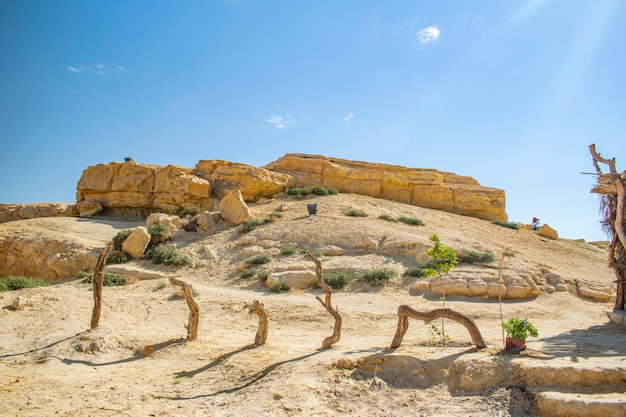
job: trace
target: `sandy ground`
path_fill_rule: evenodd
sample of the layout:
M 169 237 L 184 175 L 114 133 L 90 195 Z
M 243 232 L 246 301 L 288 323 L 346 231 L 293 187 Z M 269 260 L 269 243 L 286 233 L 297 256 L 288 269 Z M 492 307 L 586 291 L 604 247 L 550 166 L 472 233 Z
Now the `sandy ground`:
M 503 354 L 499 302 L 492 300 L 448 297 L 446 306 L 473 317 L 489 347 L 483 350 L 475 350 L 465 328 L 451 321 L 444 323 L 451 344 L 445 348 L 429 346 L 429 326 L 413 320 L 400 349 L 388 349 L 396 329 L 398 305 L 406 304 L 424 312 L 441 306 L 440 300 L 410 293 L 406 279 L 399 277 L 383 288 L 371 288 L 358 283 L 332 294 L 343 319 L 341 340 L 330 349 L 320 350 L 323 339 L 332 333 L 333 321 L 314 296 L 323 296 L 321 289 L 273 293 L 259 283 L 239 278 L 238 260 L 249 247 L 239 241 L 251 238 L 226 227 L 200 236 L 188 236 L 180 242 L 180 249 L 194 258 L 194 265 L 186 268 L 158 267 L 146 261 L 133 262 L 135 267 L 177 277 L 193 285 L 201 313 L 199 338 L 192 342 L 185 341 L 188 309 L 184 300 L 171 298 L 176 290 L 165 278 L 147 279 L 122 287 L 105 287 L 100 328 L 88 330 L 93 304 L 91 285 L 74 280 L 46 287 L 0 294 L 0 415 L 13 416 L 260 416 L 359 415 L 384 416 L 533 416 L 532 396 L 523 389 L 507 386 L 461 391 L 419 367 L 434 362 L 446 369 L 461 360 L 474 360 L 485 376 L 494 370 L 487 366 L 495 356 L 508 363 L 523 361 L 529 366 L 626 368 L 626 331 L 608 323 L 606 312 L 613 304 L 584 300 L 568 292 L 545 294 L 531 300 L 503 302 L 503 317 L 528 317 L 538 328 L 541 337 L 527 341 L 528 351 L 517 355 Z M 512 247 L 518 254 L 506 267 L 515 269 L 548 267 L 562 275 L 598 282 L 599 287 L 612 285 L 603 252 L 581 242 L 545 242 L 530 232 L 515 232 L 478 220 L 372 199 L 338 196 L 323 199 L 319 216 L 312 219 L 298 212 L 290 199 L 279 203 L 288 205 L 283 219 L 270 227 L 332 229 L 368 227 L 372 234 L 405 233 L 401 226 L 375 223 L 378 211 L 402 210 L 427 222 L 418 234 L 424 241 L 435 231 L 445 243 L 496 251 Z M 259 321 L 244 308 L 244 302 L 262 301 L 269 315 L 268 344 L 252 346 Z M 370 371 L 355 366 L 373 358 L 404 360 L 405 366 Z M 383 261 L 373 256 L 343 256 L 343 265 L 367 267 Z M 367 219 L 347 219 L 340 214 L 348 207 L 366 208 L 371 217 Z M 221 256 L 215 260 L 202 259 L 200 248 L 208 245 Z M 33 304 L 17 311 L 9 306 L 18 295 Z M 90 222 L 82 220 L 76 236 L 87 235 Z M 275 209 L 277 204 L 254 208 L 258 215 Z M 54 219 L 58 222 L 75 224 L 77 219 Z M 111 232 L 126 227 L 118 220 Z M 326 258 L 323 265 L 338 261 Z M 308 264 L 303 256 L 297 263 Z

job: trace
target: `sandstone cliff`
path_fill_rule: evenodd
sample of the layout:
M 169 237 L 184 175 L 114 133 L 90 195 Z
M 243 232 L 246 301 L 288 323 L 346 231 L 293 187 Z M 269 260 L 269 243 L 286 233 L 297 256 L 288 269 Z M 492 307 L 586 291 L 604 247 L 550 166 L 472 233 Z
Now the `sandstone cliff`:
M 505 204 L 505 196 L 503 190 L 481 186 L 477 181 L 470 177 L 461 176 L 432 169 L 416 169 L 399 166 L 346 160 L 321 156 L 298 154 L 286 154 L 285 156 L 265 166 L 269 170 L 287 173 L 294 176 L 296 186 L 319 185 L 336 188 L 341 192 L 365 195 L 453 213 L 471 216 L 486 220 L 506 221 Z

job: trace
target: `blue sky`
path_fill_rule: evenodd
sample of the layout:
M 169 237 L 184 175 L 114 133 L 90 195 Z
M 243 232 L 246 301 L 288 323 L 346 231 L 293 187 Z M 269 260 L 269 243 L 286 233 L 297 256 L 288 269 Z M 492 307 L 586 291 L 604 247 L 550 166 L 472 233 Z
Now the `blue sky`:
M 593 172 L 588 146 L 593 142 L 604 157 L 616 157 L 618 170 L 626 170 L 626 2 L 621 0 L 538 0 L 416 1 L 331 0 L 73 1 L 0 1 L 0 203 L 74 202 L 76 184 L 86 166 L 132 158 L 137 162 L 193 167 L 199 159 L 219 159 L 261 166 L 294 151 L 349 159 L 439 170 L 473 177 L 485 186 L 505 189 L 508 220 L 529 223 L 534 215 L 555 229 L 562 238 L 607 239 L 599 226 L 598 197 L 589 192 L 595 178 L 580 172 Z

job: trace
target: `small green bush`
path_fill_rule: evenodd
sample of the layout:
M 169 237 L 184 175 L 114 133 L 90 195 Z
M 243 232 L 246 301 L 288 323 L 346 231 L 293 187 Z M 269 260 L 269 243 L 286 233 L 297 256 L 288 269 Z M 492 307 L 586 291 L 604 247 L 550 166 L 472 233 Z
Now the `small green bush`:
M 126 263 L 129 261 L 129 257 L 126 255 L 111 255 L 107 258 L 106 263 L 109 264 L 121 264 Z
M 270 291 L 275 292 L 288 291 L 289 289 L 290 288 L 283 283 L 277 282 L 270 287 Z
M 368 283 L 373 286 L 379 286 L 390 281 L 396 274 L 394 270 L 386 268 L 381 268 L 377 269 L 362 272 L 360 279 Z
M 360 209 L 350 209 L 346 214 L 347 216 L 356 217 L 368 217 L 368 215 L 364 210 Z
M 425 223 L 421 220 L 420 219 L 403 216 L 399 216 L 401 217 L 398 217 L 398 221 L 408 225 L 419 226 L 425 226 Z
M 295 246 L 288 245 L 286 246 L 282 246 L 280 249 L 281 254 L 286 256 L 291 255 L 297 252 L 298 250 L 299 249 Z
M 251 231 L 253 230 L 264 223 L 264 221 L 260 219 L 252 218 L 254 219 L 249 219 L 245 221 L 243 226 L 241 230 L 242 233 L 246 233 Z
M 134 230 L 130 229 L 125 229 L 120 231 L 112 238 L 113 244 L 113 249 L 118 251 L 122 250 L 122 245 L 123 243 L 132 232 Z
M 154 223 L 147 226 L 147 228 L 148 233 L 152 236 L 157 236 L 162 237 L 166 236 L 169 232 L 169 227 L 163 224 L 159 223 Z
M 329 194 L 328 190 L 320 186 L 315 186 L 311 188 L 311 193 L 318 196 L 324 196 L 329 195 Z
M 461 250 L 460 253 L 457 253 L 457 258 L 459 262 L 470 263 L 489 263 L 494 261 L 494 255 L 492 251 L 479 252 L 475 251 Z
M 3 292 L 17 290 L 25 288 L 31 288 L 43 286 L 47 286 L 47 283 L 43 280 L 39 278 L 28 277 L 24 276 L 11 276 L 13 275 L 0 279 L 0 292 Z
M 255 265 L 260 265 L 268 263 L 271 261 L 271 256 L 268 254 L 260 254 L 249 258 L 244 261 L 246 264 Z
M 161 245 L 157 245 L 148 251 L 148 257 L 156 264 L 162 264 L 170 266 L 182 266 L 190 264 L 190 259 L 188 257 L 181 254 L 174 247 Z
M 336 188 L 330 187 L 327 190 L 329 195 L 335 195 L 339 194 L 339 192 Z
M 262 282 L 265 282 L 269 276 L 269 271 L 267 270 L 259 270 L 256 275 L 258 280 Z
M 340 271 L 335 272 L 325 273 L 323 276 L 324 282 L 332 288 L 335 289 L 341 289 L 345 287 L 349 284 L 352 279 L 352 276 L 346 272 Z
M 392 222 L 398 222 L 398 219 L 397 219 L 392 216 L 388 214 L 382 214 L 379 216 L 379 220 L 380 219 Z
M 516 222 L 511 222 L 497 221 L 498 220 L 492 222 L 492 223 L 499 226 L 508 228 L 516 230 L 519 230 L 519 224 Z
M 240 277 L 243 279 L 245 279 L 253 277 L 259 272 L 259 270 L 255 268 L 248 268 L 244 270 L 243 270 Z
M 121 275 L 113 274 L 109 274 L 105 273 L 103 277 L 103 286 L 121 286 L 126 285 L 126 277 Z M 88 270 L 79 271 L 78 276 L 82 283 L 91 284 L 92 282 L 92 278 L 93 272 Z
M 185 217 L 188 215 L 194 216 L 196 215 L 204 212 L 203 208 L 197 204 L 193 205 L 190 205 L 185 207 L 181 212 L 179 216 L 180 217 Z
M 279 220 L 278 219 L 282 218 L 282 213 L 278 212 L 273 212 L 269 214 L 264 220 L 265 223 L 275 222 Z

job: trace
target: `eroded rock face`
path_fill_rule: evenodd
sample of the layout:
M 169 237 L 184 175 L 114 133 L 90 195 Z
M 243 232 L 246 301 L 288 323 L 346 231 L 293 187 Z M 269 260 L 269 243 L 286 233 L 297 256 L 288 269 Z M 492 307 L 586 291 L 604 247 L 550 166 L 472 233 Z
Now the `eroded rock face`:
M 194 173 L 200 177 L 209 181 L 212 187 L 213 194 L 216 198 L 221 199 L 234 190 L 240 190 L 243 198 L 247 202 L 252 202 L 256 201 L 260 198 L 268 198 L 277 193 L 284 191 L 293 180 L 293 177 L 287 173 L 275 172 L 265 169 L 239 163 L 234 163 L 221 160 L 202 160 L 197 163 Z
M 208 209 L 212 207 L 211 194 L 211 187 L 208 181 L 193 174 L 191 169 L 183 168 L 173 165 L 163 166 L 147 164 L 140 164 L 130 161 L 125 163 L 114 162 L 92 166 L 85 169 L 77 185 L 77 202 L 92 199 L 97 201 L 105 208 L 121 209 L 130 208 L 152 210 L 156 209 L 170 213 L 178 212 L 186 206 L 195 205 Z
M 505 196 L 503 190 L 481 186 L 477 181 L 470 177 L 461 176 L 432 169 L 418 169 L 399 166 L 346 160 L 316 155 L 294 154 L 287 155 L 262 167 L 269 170 L 288 174 L 294 177 L 294 186 L 320 185 L 326 187 L 333 187 L 341 192 L 359 194 L 470 216 L 486 220 L 507 221 L 505 209 Z
M 223 198 L 220 204 L 220 209 L 221 217 L 226 220 L 235 225 L 239 225 L 251 217 L 249 209 L 244 200 L 240 191 L 237 190 L 230 193 Z
M 65 203 L 33 203 L 31 204 L 0 204 L 0 223 L 3 223 L 11 221 L 44 217 L 79 217 L 79 210 L 77 204 Z

